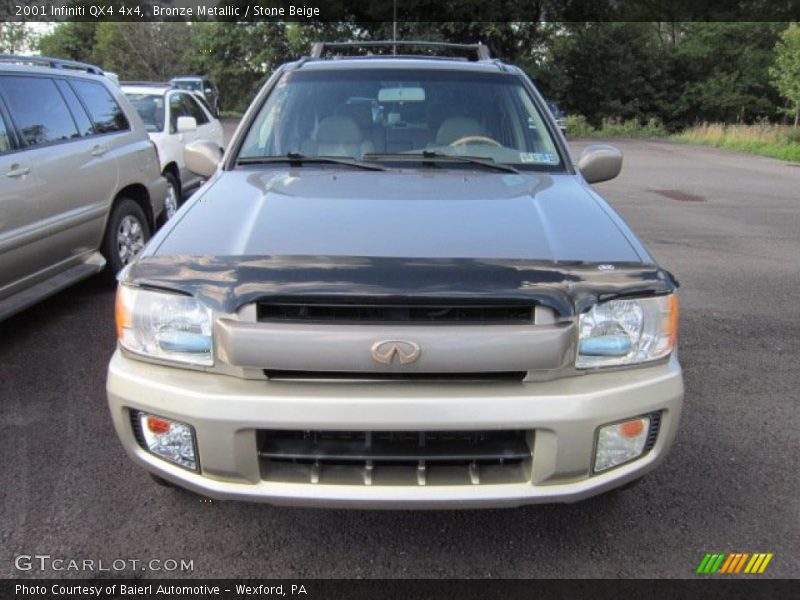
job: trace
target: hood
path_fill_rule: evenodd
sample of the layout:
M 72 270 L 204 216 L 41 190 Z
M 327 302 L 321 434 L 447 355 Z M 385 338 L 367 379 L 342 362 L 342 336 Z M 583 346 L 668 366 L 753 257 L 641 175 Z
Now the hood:
M 435 169 L 376 172 L 305 168 L 240 168 L 224 174 L 190 201 L 192 205 L 182 212 L 179 223 L 157 244 L 154 255 L 253 256 L 313 255 L 379 257 L 513 259 L 548 261 L 639 262 L 643 260 L 610 212 L 575 176 L 558 174 L 504 174 L 453 169 Z
M 431 170 L 413 173 L 336 171 L 305 169 L 239 170 L 228 172 L 197 194 L 153 240 L 140 258 L 124 273 L 125 282 L 189 293 L 216 310 L 228 313 L 264 297 L 393 302 L 450 300 L 476 302 L 501 300 L 550 306 L 561 316 L 571 316 L 602 300 L 614 297 L 669 293 L 678 285 L 670 274 L 636 252 L 646 253 L 602 200 L 592 195 L 574 176 L 541 174 L 524 175 Z

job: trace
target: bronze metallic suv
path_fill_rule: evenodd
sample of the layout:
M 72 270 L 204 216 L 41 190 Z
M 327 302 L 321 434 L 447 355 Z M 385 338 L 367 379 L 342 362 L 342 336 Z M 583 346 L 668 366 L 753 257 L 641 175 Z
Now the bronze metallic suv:
M 119 343 L 108 370 L 108 399 L 116 431 L 131 458 L 161 480 L 216 498 L 308 505 L 406 508 L 503 506 L 578 500 L 632 482 L 662 461 L 677 430 L 683 395 L 682 372 L 676 355 L 677 283 L 589 184 L 617 176 L 623 159 L 613 146 L 591 146 L 575 164 L 544 100 L 521 70 L 490 58 L 484 46 L 427 45 L 429 49 L 474 53 L 474 61 L 428 56 L 345 55 L 353 44 L 316 45 L 310 56 L 279 68 L 254 100 L 223 157 L 212 143 L 187 146 L 187 165 L 209 179 L 125 271 L 118 290 L 116 321 Z

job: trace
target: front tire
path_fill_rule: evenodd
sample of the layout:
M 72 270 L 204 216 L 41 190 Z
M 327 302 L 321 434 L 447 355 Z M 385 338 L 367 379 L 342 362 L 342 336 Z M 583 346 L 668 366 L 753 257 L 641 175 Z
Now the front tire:
M 172 172 L 166 172 L 163 174 L 169 185 L 168 194 L 165 200 L 164 215 L 164 220 L 165 222 L 172 218 L 177 211 L 181 204 L 181 186 L 177 177 Z
M 141 207 L 132 199 L 125 197 L 120 197 L 112 210 L 107 226 L 102 250 L 107 262 L 107 272 L 111 277 L 115 277 L 119 271 L 132 261 L 143 248 L 150 237 L 151 231 L 146 217 Z

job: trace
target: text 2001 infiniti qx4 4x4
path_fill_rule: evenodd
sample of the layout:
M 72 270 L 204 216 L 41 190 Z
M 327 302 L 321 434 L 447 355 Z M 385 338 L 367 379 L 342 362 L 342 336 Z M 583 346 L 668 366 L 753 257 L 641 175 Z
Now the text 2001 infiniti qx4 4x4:
M 544 101 L 521 69 L 490 59 L 484 46 L 439 46 L 478 54 L 472 61 L 426 56 L 337 56 L 353 44 L 317 44 L 308 58 L 280 67 L 255 98 L 223 158 L 216 146 L 197 142 L 185 152 L 189 168 L 209 178 L 121 276 L 116 311 L 119 345 L 110 363 L 107 388 L 115 428 L 130 457 L 160 480 L 215 498 L 302 505 L 411 508 L 508 506 L 579 500 L 636 480 L 661 462 L 675 436 L 683 397 L 683 377 L 676 353 L 678 310 L 675 279 L 658 265 L 626 225 L 587 184 L 614 178 L 621 168 L 621 154 L 611 146 L 590 146 L 575 165 Z

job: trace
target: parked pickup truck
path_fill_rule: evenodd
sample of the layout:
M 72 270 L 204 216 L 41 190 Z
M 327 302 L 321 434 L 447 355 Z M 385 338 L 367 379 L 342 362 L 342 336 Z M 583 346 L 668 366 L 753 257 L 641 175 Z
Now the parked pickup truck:
M 617 176 L 622 156 L 613 146 L 590 146 L 574 164 L 545 102 L 521 69 L 491 59 L 484 46 L 427 45 L 428 49 L 475 54 L 474 60 L 390 55 L 347 56 L 354 44 L 317 44 L 307 58 L 279 67 L 256 97 L 223 157 L 215 144 L 196 142 L 186 147 L 187 167 L 209 179 L 121 276 L 116 309 L 118 348 L 108 368 L 108 398 L 115 428 L 129 456 L 157 479 L 210 497 L 296 505 L 411 508 L 485 507 L 576 501 L 635 481 L 662 461 L 676 434 L 683 396 L 682 372 L 676 354 L 678 307 L 675 278 L 657 264 L 626 224 L 589 185 Z

